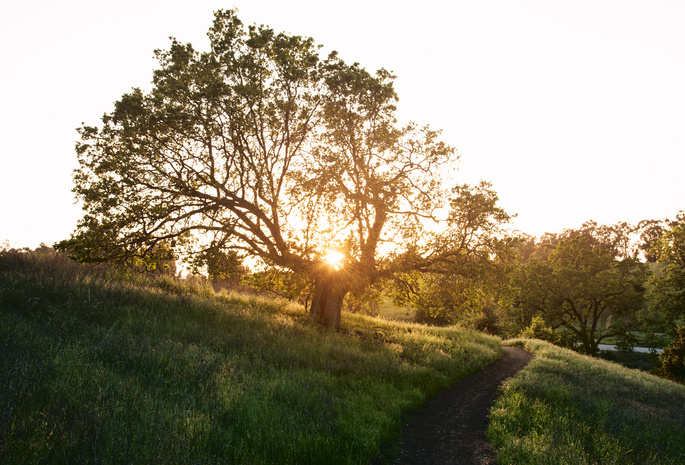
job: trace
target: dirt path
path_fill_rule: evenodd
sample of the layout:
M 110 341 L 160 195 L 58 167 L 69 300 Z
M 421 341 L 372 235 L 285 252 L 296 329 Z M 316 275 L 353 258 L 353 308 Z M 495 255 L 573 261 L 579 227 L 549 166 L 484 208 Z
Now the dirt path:
M 419 410 L 413 413 L 409 422 L 403 430 L 399 455 L 390 463 L 394 465 L 483 464 L 495 464 L 495 453 L 485 434 L 488 422 L 488 413 L 501 383 L 525 366 L 531 359 L 531 354 L 519 348 L 504 347 L 505 356 L 489 366 L 483 371 L 470 376 L 458 382 L 450 389 L 442 392 L 428 402 Z

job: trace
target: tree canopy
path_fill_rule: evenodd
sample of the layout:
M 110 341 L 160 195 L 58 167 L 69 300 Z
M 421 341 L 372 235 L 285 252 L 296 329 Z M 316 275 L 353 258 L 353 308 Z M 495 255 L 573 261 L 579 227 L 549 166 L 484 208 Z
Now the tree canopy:
M 625 337 L 627 330 L 634 321 L 634 317 L 643 305 L 643 288 L 647 275 L 646 266 L 633 258 L 616 259 L 611 249 L 592 244 L 588 237 L 578 236 L 571 239 L 564 239 L 557 245 L 547 259 L 542 260 L 534 259 L 521 268 L 518 279 L 519 293 L 516 310 L 512 310 L 509 318 L 522 317 L 523 321 L 532 321 L 537 316 L 541 317 L 551 329 L 565 331 L 571 342 L 580 344 L 583 351 L 596 356 L 598 345 L 603 339 L 614 336 Z M 600 326 L 608 315 L 612 315 L 611 328 L 604 328 Z
M 675 332 L 677 326 L 682 325 L 685 320 L 685 212 L 681 211 L 677 216 L 675 221 L 670 222 L 670 228 L 666 229 L 659 238 L 653 242 L 650 252 L 659 262 L 657 270 L 654 275 L 650 278 L 648 291 L 649 307 L 642 315 L 644 319 L 650 326 Z
M 450 208 L 444 231 L 428 244 L 435 256 L 441 258 L 427 267 L 406 273 L 399 273 L 394 277 L 392 289 L 397 303 L 410 303 L 416 311 L 416 320 L 437 324 L 453 324 L 457 322 L 468 322 L 478 329 L 496 332 L 496 316 L 492 314 L 498 307 L 507 305 L 505 296 L 509 287 L 509 276 L 516 261 L 516 249 L 520 239 L 509 232 L 507 228 L 512 217 L 497 204 L 499 199 L 489 182 L 481 182 L 478 186 L 460 185 L 452 189 Z
M 311 312 L 319 321 L 338 327 L 342 300 L 349 291 L 362 288 L 400 271 L 430 268 L 455 256 L 449 235 L 439 237 L 425 226 L 436 219 L 447 198 L 439 174 L 457 158 L 454 148 L 441 141 L 439 132 L 411 123 L 401 126 L 395 117 L 397 98 L 393 85 L 394 75 L 383 69 L 371 74 L 356 63 L 347 65 L 335 52 L 322 58 L 313 39 L 273 31 L 265 26 L 244 26 L 233 10 L 216 11 L 213 26 L 209 29 L 210 51 L 201 52 L 172 38 L 169 49 L 154 52 L 160 64 L 153 74 L 152 91 L 133 90 L 114 103 L 114 110 L 105 114 L 100 127 L 82 125 L 77 150 L 79 166 L 74 175 L 75 192 L 85 211 L 72 238 L 56 245 L 83 261 L 133 260 L 147 257 L 160 243 L 186 255 L 231 249 L 264 265 L 303 274 L 315 284 Z M 326 264 L 324 257 L 332 247 L 345 256 L 341 270 Z M 440 244 L 440 251 L 423 246 Z

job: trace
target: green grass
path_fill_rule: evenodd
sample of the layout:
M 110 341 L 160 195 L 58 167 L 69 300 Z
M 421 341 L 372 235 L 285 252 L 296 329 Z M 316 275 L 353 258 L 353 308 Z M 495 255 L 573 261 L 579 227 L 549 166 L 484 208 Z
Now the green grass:
M 528 340 L 515 340 L 508 343 L 524 347 L 536 356 L 527 367 L 505 383 L 502 393 L 491 410 L 491 420 L 488 432 L 490 439 L 498 451 L 498 463 L 506 464 L 672 464 L 685 462 L 685 387 L 640 371 L 629 369 L 617 364 L 581 355 L 540 341 Z
M 379 316 L 387 319 L 401 321 L 412 321 L 414 317 L 415 311 L 411 310 L 406 307 L 398 307 L 393 303 L 392 299 L 386 297 L 382 303 L 379 308 Z
M 206 283 L 161 277 L 121 276 L 103 267 L 83 267 L 46 248 L 33 252 L 2 251 L 0 259 L 0 463 L 228 463 L 269 464 L 290 463 L 363 464 L 381 453 L 381 446 L 398 440 L 404 414 L 458 379 L 481 369 L 501 355 L 500 339 L 454 328 L 435 328 L 344 313 L 340 332 L 312 325 L 303 308 L 287 302 L 225 294 L 216 295 Z

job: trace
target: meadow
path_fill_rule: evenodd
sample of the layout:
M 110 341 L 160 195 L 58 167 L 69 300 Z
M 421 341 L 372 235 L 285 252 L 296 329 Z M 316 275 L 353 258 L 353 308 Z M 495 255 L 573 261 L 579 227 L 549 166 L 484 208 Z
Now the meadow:
M 499 464 L 600 464 L 604 465 L 655 464 L 685 464 L 685 386 L 656 377 L 648 373 L 603 360 L 589 357 L 537 340 L 510 340 L 507 344 L 519 346 L 533 353 L 534 357 L 528 366 L 504 384 L 502 393 L 492 408 L 488 433 L 491 441 L 498 451 Z
M 82 266 L 45 247 L 34 251 L 0 250 L 0 463 L 120 463 L 363 464 L 383 462 L 393 455 L 406 416 L 434 394 L 501 357 L 501 338 L 455 327 L 441 328 L 346 313 L 339 332 L 312 324 L 301 305 L 258 296 L 214 292 L 207 281 L 126 273 L 102 266 Z M 502 464 L 679 463 L 685 455 L 685 387 L 617 364 L 587 357 L 538 341 L 508 341 L 536 354 L 532 363 L 507 383 L 492 410 L 489 434 Z
M 103 267 L 84 267 L 45 247 L 34 252 L 4 251 L 0 257 L 0 387 L 0 463 L 235 463 L 258 464 L 298 463 L 361 464 L 392 450 L 401 430 L 404 414 L 458 379 L 479 370 L 502 355 L 499 338 L 455 328 L 435 328 L 349 314 L 345 314 L 340 332 L 312 325 L 303 308 L 285 301 L 230 294 L 216 294 L 206 282 L 161 276 L 122 275 Z

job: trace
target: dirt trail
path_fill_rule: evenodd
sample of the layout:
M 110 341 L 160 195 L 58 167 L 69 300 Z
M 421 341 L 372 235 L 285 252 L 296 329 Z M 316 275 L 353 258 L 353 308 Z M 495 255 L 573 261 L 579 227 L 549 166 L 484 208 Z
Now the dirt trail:
M 459 381 L 448 390 L 440 393 L 412 415 L 410 420 L 403 430 L 399 454 L 390 462 L 394 465 L 426 465 L 451 464 L 467 465 L 495 464 L 495 453 L 486 436 L 489 410 L 503 381 L 512 376 L 526 365 L 533 358 L 531 354 L 520 348 L 504 347 L 505 356 L 487 367 L 484 371 L 477 373 Z

